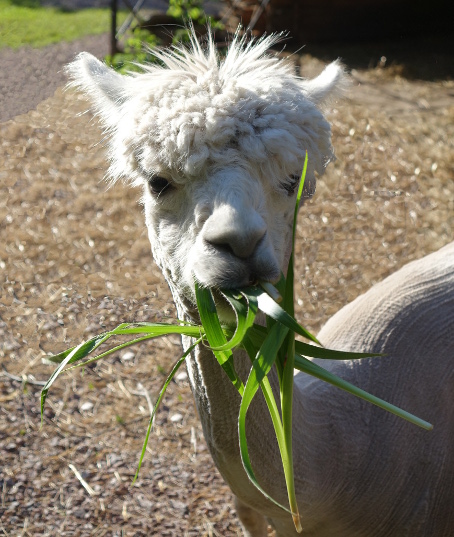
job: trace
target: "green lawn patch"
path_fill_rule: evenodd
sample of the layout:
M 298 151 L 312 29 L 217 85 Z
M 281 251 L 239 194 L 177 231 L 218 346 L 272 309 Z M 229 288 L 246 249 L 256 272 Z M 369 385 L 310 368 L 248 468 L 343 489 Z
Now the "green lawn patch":
M 99 34 L 109 31 L 110 27 L 110 9 L 86 9 L 75 11 L 64 11 L 60 9 L 42 7 L 33 0 L 0 0 L 0 49 L 4 47 L 18 48 L 25 45 L 36 47 L 42 47 L 46 45 L 63 41 L 71 41 L 84 36 Z M 124 19 L 125 15 L 119 14 L 119 24 Z

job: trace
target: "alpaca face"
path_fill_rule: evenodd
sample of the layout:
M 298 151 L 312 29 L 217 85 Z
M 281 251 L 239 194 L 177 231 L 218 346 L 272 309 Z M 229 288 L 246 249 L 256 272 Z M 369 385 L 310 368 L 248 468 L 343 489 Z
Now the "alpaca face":
M 155 259 L 172 285 L 177 288 L 179 294 L 193 301 L 194 279 L 206 287 L 243 287 L 261 279 L 273 282 L 279 278 L 289 236 L 294 197 L 282 185 L 277 188 L 266 176 L 247 170 L 245 158 L 242 164 L 239 159 L 229 167 L 208 166 L 204 175 L 186 184 L 174 183 L 170 175 L 153 176 L 145 187 L 144 197 L 146 221 Z M 297 185 L 297 181 L 289 180 L 288 184 Z
M 242 287 L 260 279 L 273 282 L 279 279 L 290 237 L 295 195 L 305 156 L 308 151 L 307 192 L 314 192 L 315 172 L 322 173 L 332 156 L 329 125 L 316 105 L 337 85 L 342 75 L 341 66 L 332 63 L 316 80 L 304 82 L 294 76 L 289 65 L 263 54 L 277 39 L 270 37 L 252 45 L 235 39 L 225 59 L 220 60 L 212 42 L 204 51 L 193 38 L 192 49 L 158 53 L 166 68 L 146 67 L 143 74 L 127 77 L 118 75 L 89 55 L 81 55 L 68 69 L 75 85 L 81 87 L 92 99 L 103 122 L 110 133 L 109 152 L 111 161 L 110 174 L 113 180 L 123 178 L 144 188 L 145 217 L 154 256 L 175 294 L 194 304 L 194 280 L 207 287 Z

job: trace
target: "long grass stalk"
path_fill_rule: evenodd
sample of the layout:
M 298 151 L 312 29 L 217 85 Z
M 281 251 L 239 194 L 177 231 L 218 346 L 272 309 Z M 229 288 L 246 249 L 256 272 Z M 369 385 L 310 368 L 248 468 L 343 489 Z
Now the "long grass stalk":
M 428 430 L 432 428 L 431 424 L 352 385 L 308 359 L 349 360 L 380 357 L 380 354 L 347 352 L 324 348 L 313 335 L 294 319 L 294 283 L 293 252 L 292 248 L 286 277 L 282 276 L 275 286 L 267 282 L 260 282 L 259 286 L 236 290 L 217 290 L 215 295 L 230 305 L 235 316 L 237 326 L 224 326 L 219 319 L 212 290 L 195 284 L 195 293 L 201 324 L 195 325 L 177 320 L 174 324 L 154 323 L 123 323 L 114 329 L 96 336 L 47 359 L 58 364 L 41 392 L 41 417 L 49 390 L 62 372 L 97 361 L 128 346 L 170 334 L 179 334 L 192 337 L 193 343 L 173 366 L 160 391 L 151 415 L 134 481 L 140 470 L 156 413 L 168 386 L 187 357 L 199 345 L 208 345 L 222 369 L 235 387 L 241 397 L 238 420 L 240 455 L 248 478 L 261 493 L 292 516 L 297 531 L 302 532 L 294 481 L 292 438 L 293 376 L 295 368 L 361 398 L 418 426 Z M 248 408 L 260 388 L 263 393 L 270 415 L 282 461 L 288 497 L 289 507 L 282 505 L 262 487 L 256 478 L 249 454 L 246 429 Z M 252 365 L 245 385 L 234 369 L 233 350 L 242 347 L 249 355 Z M 294 245 L 296 230 L 296 216 L 302 193 L 307 165 L 306 157 L 295 205 L 292 239 Z M 280 409 L 275 399 L 268 375 L 275 366 L 279 383 Z M 132 339 L 99 352 L 101 346 L 106 344 L 111 337 L 137 336 Z M 266 315 L 266 327 L 256 324 L 255 319 L 259 309 Z M 308 339 L 309 343 L 295 340 L 296 334 Z

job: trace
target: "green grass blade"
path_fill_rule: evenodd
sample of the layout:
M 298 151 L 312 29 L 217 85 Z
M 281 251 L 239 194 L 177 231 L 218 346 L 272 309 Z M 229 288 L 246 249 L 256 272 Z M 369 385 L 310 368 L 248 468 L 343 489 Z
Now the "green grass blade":
M 256 296 L 258 303 L 258 307 L 267 315 L 273 319 L 286 326 L 294 332 L 320 345 L 319 341 L 308 331 L 305 328 L 298 324 L 296 320 L 290 315 L 265 292 L 256 287 L 249 287 L 243 291 L 248 295 Z
M 66 369 L 65 372 L 71 371 L 71 370 L 84 367 L 101 359 L 107 356 L 124 348 L 138 343 L 144 341 L 158 337 L 164 336 L 160 334 L 158 335 L 154 335 L 152 334 L 131 340 L 130 340 L 122 344 L 116 346 L 90 359 Z
M 258 383 L 262 389 L 270 414 L 274 427 L 277 439 L 280 445 L 283 440 L 283 432 L 280 412 L 273 394 L 272 389 L 267 376 L 266 376 Z M 243 341 L 243 345 L 252 362 L 253 363 L 260 349 L 256 347 L 246 335 Z
M 320 347 L 302 342 L 298 341 L 295 341 L 295 347 L 296 353 L 314 358 L 333 360 L 354 360 L 359 359 L 385 356 L 384 354 L 378 353 L 356 352 L 332 350 L 324 347 Z
M 148 334 L 154 334 L 155 336 L 171 334 L 179 334 L 197 338 L 201 336 L 201 326 L 158 323 L 144 323 L 139 325 L 128 325 L 122 328 L 117 328 L 109 332 L 110 335 Z
M 295 203 L 294 212 L 292 232 L 292 237 L 291 254 L 289 260 L 287 272 L 283 305 L 283 309 L 292 317 L 294 317 L 294 250 L 297 225 L 297 218 L 299 206 L 304 186 L 306 176 L 308 159 L 308 155 L 306 150 L 305 160 L 302 172 Z
M 247 290 L 241 290 L 239 291 L 241 294 L 247 301 L 249 308 L 249 310 L 252 310 L 254 317 L 254 321 L 258 311 L 258 303 L 257 298 L 255 294 L 252 295 L 247 293 Z
M 212 349 L 217 349 L 223 347 L 227 342 L 226 337 L 220 323 L 216 310 L 215 304 L 210 290 L 195 285 L 197 305 L 202 324 L 204 328 L 209 344 Z M 228 350 L 216 351 L 217 358 L 221 366 L 230 360 L 232 356 L 231 349 L 226 349 Z
M 295 205 L 293 223 L 292 244 L 294 247 L 296 233 L 297 221 L 297 216 L 300 202 L 304 186 L 306 176 L 308 160 L 308 154 L 306 150 L 305 160 L 302 172 L 299 186 Z M 291 290 L 293 293 L 293 286 Z M 292 248 L 293 253 L 294 248 Z
M 164 395 L 168 386 L 172 380 L 178 370 L 185 360 L 189 353 L 203 340 L 200 337 L 193 345 L 189 347 L 185 353 L 180 357 L 174 365 L 171 371 L 165 381 L 161 389 L 157 400 L 155 404 L 151 415 L 139 461 L 136 473 L 133 480 L 133 484 L 135 482 L 139 474 L 140 469 L 142 465 L 145 454 L 146 449 L 153 424 L 154 418 Z
M 106 332 L 96 336 L 80 344 L 54 356 L 47 357 L 48 360 L 59 363 L 59 365 L 50 377 L 41 392 L 41 420 L 42 422 L 44 408 L 49 389 L 67 365 L 72 364 L 83 359 L 94 351 L 111 337 L 115 335 L 124 335 L 142 333 L 148 334 L 147 336 L 130 341 L 115 347 L 90 360 L 84 362 L 79 366 L 84 366 L 124 347 L 152 337 L 156 337 L 173 333 L 182 334 L 194 337 L 200 337 L 204 330 L 200 327 L 187 325 L 183 326 L 160 323 L 146 323 L 142 326 L 137 326 L 126 323 L 122 323 L 112 331 Z
M 64 361 L 69 354 L 73 353 L 70 362 L 66 363 L 73 363 L 81 359 L 90 354 L 110 337 L 116 335 L 145 334 L 153 334 L 153 337 L 170 334 L 180 334 L 192 337 L 201 337 L 201 327 L 192 325 L 181 325 L 161 323 L 122 323 L 113 330 L 95 336 L 83 344 L 76 347 L 72 347 L 58 354 L 46 357 L 46 359 L 55 363 L 60 363 Z M 72 352 L 77 348 L 79 350 L 75 353 Z
M 71 358 L 69 363 L 73 363 L 83 358 L 87 355 L 91 353 L 111 336 L 111 332 L 106 332 L 91 338 L 85 342 L 76 346 L 70 348 L 58 354 L 50 356 L 46 356 L 45 359 L 52 362 L 57 363 L 62 363 L 71 353 Z M 128 326 L 126 324 L 119 326 Z M 74 351 L 75 349 L 79 349 L 75 352 Z
M 205 333 L 213 353 L 221 366 L 224 370 L 235 387 L 241 395 L 243 394 L 244 386 L 241 380 L 238 376 L 235 370 L 233 360 L 233 354 L 231 350 L 214 350 L 226 345 L 227 341 L 226 337 L 222 328 L 217 314 L 213 297 L 210 290 L 199 287 L 196 282 L 195 286 L 197 305 L 199 313 Z
M 54 355 L 48 356 L 45 357 L 45 360 L 50 361 L 54 363 L 60 363 L 78 346 L 74 346 L 60 353 Z
M 295 368 L 331 384 L 351 394 L 361 398 L 420 427 L 431 431 L 433 427 L 432 424 L 413 415 L 377 397 L 372 395 L 331 373 L 314 363 L 301 356 L 296 355 L 295 360 Z
M 137 334 L 148 334 L 140 338 L 138 338 L 117 346 L 75 367 L 82 367 L 116 351 L 144 340 L 156 337 L 164 336 L 170 334 L 177 334 L 186 335 L 192 337 L 200 337 L 204 332 L 202 326 L 186 325 L 182 326 L 162 323 L 144 323 L 139 325 L 127 323 L 123 323 L 111 331 L 103 333 L 92 338 L 81 345 L 70 348 L 58 354 L 46 357 L 47 360 L 57 363 L 61 363 L 71 354 L 70 360 L 65 362 L 66 365 L 73 363 L 82 359 L 93 352 L 108 339 L 113 336 Z
M 285 452 L 286 456 L 284 470 L 290 508 L 292 512 L 292 516 L 296 531 L 301 532 L 302 530 L 295 491 L 293 464 L 293 452 L 292 435 L 293 425 L 292 421 L 293 407 L 293 385 L 295 341 L 295 331 L 289 331 L 284 344 L 280 350 L 278 359 L 279 363 L 279 372 L 281 407 L 284 443 L 281 453 Z M 294 317 L 294 251 L 297 222 L 297 215 L 305 178 L 307 166 L 307 151 L 295 204 L 293 222 L 291 252 L 288 263 L 284 295 L 282 303 L 283 310 L 293 319 Z
M 250 459 L 247 445 L 246 430 L 246 417 L 248 408 L 260 385 L 266 377 L 275 361 L 277 353 L 283 342 L 288 332 L 288 328 L 276 322 L 272 327 L 268 336 L 262 345 L 253 362 L 252 366 L 244 391 L 240 407 L 238 426 L 239 428 L 239 438 L 241 458 L 245 470 L 250 480 L 259 491 L 272 502 L 288 512 L 291 512 L 275 500 L 260 486 L 255 476 Z M 281 431 L 281 427 L 277 428 L 276 432 L 280 449 L 282 444 Z M 284 466 L 286 463 L 286 453 L 281 450 L 281 455 Z M 270 410 L 275 416 L 275 403 Z
M 370 353 L 354 352 L 333 350 L 320 347 L 295 340 L 295 349 L 296 353 L 308 357 L 335 360 L 352 360 L 384 356 L 383 354 L 377 353 Z M 266 328 L 255 324 L 248 332 L 248 336 L 255 345 L 260 346 L 266 336 L 267 332 Z
M 289 503 L 295 528 L 298 533 L 302 532 L 302 529 L 295 491 L 293 464 L 293 449 L 292 438 L 293 422 L 292 423 L 293 407 L 294 368 L 295 352 L 295 331 L 290 331 L 287 336 L 284 344 L 279 354 L 279 358 L 281 367 L 280 382 L 280 389 L 282 420 L 284 439 L 284 448 L 286 455 L 286 463 L 284 466 L 284 471 L 288 495 Z M 291 253 L 288 264 L 284 298 L 282 304 L 284 311 L 294 320 L 294 250 L 297 222 L 297 215 L 306 176 L 308 155 L 306 151 L 305 160 L 295 204 L 293 223 Z
M 111 336 L 103 334 L 92 339 L 86 342 L 83 342 L 77 346 L 72 348 L 72 349 L 65 357 L 51 375 L 50 377 L 41 391 L 41 426 L 43 422 L 43 414 L 45 402 L 50 388 L 64 368 L 67 365 L 83 358 L 95 349 Z
M 270 383 L 266 375 L 259 382 L 260 387 L 266 401 L 274 429 L 280 452 L 284 454 L 282 462 L 284 466 L 287 464 L 286 458 L 286 451 L 284 430 L 279 409 L 276 402 Z M 254 361 L 259 351 L 248 338 L 246 335 L 243 344 L 252 362 Z M 273 500 L 271 500 L 284 510 L 293 515 L 292 511 L 277 502 Z M 259 489 L 263 494 L 263 491 L 260 487 Z
M 294 318 L 294 298 L 293 294 L 294 280 L 294 260 L 293 249 L 289 259 L 287 273 L 286 286 L 285 291 L 284 298 L 281 306 L 290 317 Z
M 284 439 L 284 448 L 286 455 L 284 471 L 290 507 L 295 527 L 298 533 L 302 531 L 295 491 L 293 464 L 292 432 L 293 428 L 292 416 L 293 404 L 294 368 L 295 347 L 294 332 L 289 332 L 284 343 L 285 352 L 285 360 L 283 364 L 283 368 L 282 379 L 280 387 L 282 420 Z
M 248 329 L 253 325 L 258 308 L 244 300 L 246 300 L 241 294 L 228 290 L 220 291 L 224 297 L 230 304 L 235 313 L 237 324 L 234 335 L 227 341 L 227 343 L 218 347 L 211 347 L 213 351 L 231 350 L 241 344 L 242 341 Z

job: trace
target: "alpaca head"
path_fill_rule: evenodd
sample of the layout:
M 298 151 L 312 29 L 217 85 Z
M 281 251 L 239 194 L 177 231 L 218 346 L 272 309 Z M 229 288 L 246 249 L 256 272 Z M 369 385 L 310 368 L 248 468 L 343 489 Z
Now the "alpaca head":
M 342 68 L 334 61 L 315 80 L 303 81 L 294 75 L 291 66 L 276 58 L 266 56 L 267 49 L 277 41 L 275 35 L 252 43 L 235 38 L 224 58 L 220 58 L 211 40 L 204 50 L 193 37 L 191 48 L 157 53 L 162 66 L 144 66 L 144 73 L 127 76 L 119 75 L 88 54 L 83 53 L 67 68 L 74 84 L 88 94 L 109 135 L 110 175 L 113 181 L 123 178 L 136 185 L 142 185 L 145 216 L 154 257 L 169 283 L 174 296 L 194 304 L 194 278 L 202 285 L 212 287 L 241 287 L 259 279 L 274 281 L 279 278 L 289 242 L 296 191 L 307 150 L 309 159 L 306 180 L 308 196 L 315 188 L 315 172 L 321 174 L 332 157 L 330 127 L 317 106 L 342 82 Z

